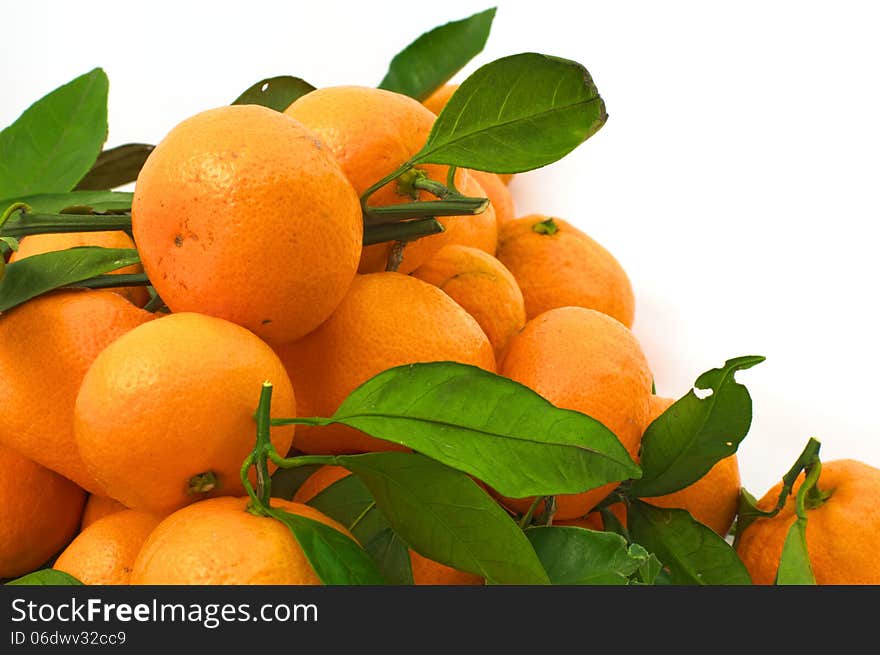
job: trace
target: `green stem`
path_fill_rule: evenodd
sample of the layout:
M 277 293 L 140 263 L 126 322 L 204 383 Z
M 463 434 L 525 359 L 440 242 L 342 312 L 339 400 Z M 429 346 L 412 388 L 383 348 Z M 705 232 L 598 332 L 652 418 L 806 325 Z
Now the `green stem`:
M 143 309 L 149 312 L 154 313 L 161 310 L 168 310 L 167 306 L 157 292 L 144 306 Z
M 364 233 L 363 242 L 364 246 L 391 241 L 411 241 L 422 237 L 444 232 L 446 228 L 434 218 L 426 218 L 410 221 L 398 222 L 386 225 L 369 226 Z
M 338 465 L 338 457 L 331 455 L 307 455 L 285 458 L 279 455 L 273 448 L 267 451 L 269 459 L 280 468 L 287 469 L 310 465 Z
M 19 212 L 23 213 L 31 210 L 31 207 L 25 203 L 21 202 L 16 202 L 11 205 L 0 214 L 0 229 L 5 224 L 14 213 Z
M 152 284 L 146 275 L 141 273 L 139 274 L 110 274 L 100 275 L 74 283 L 68 286 L 81 288 L 96 289 L 114 288 L 134 286 L 142 286 Z
M 49 233 L 131 230 L 131 216 L 126 214 L 112 215 L 22 213 L 14 218 L 9 218 L 0 228 L 0 235 L 21 238 L 34 234 Z
M 805 477 L 804 481 L 799 489 L 796 500 L 796 512 L 799 518 L 806 518 L 806 511 L 816 509 L 826 502 L 832 494 L 832 491 L 823 491 L 819 488 L 818 483 L 821 473 L 822 466 L 821 461 L 817 458 L 814 462 L 805 469 Z
M 447 174 L 447 181 L 446 185 L 449 189 L 457 194 L 459 193 L 455 183 L 455 177 L 458 167 L 456 166 L 449 166 Z
M 256 414 L 257 432 L 257 441 L 256 448 L 257 452 L 256 461 L 257 486 L 256 493 L 263 505 L 268 506 L 271 495 L 271 478 L 268 471 L 267 453 L 271 446 L 270 429 L 270 413 L 272 390 L 272 384 L 267 381 L 262 385 L 260 398 Z
M 441 183 L 426 177 L 419 177 L 412 182 L 413 189 L 426 191 L 441 199 L 446 199 L 450 197 L 464 197 L 456 191 Z
M 519 521 L 519 528 L 524 529 L 529 526 L 536 510 L 538 506 L 542 499 L 542 496 L 536 496 L 533 500 L 528 510 Z
M 348 528 L 350 532 L 354 530 L 357 526 L 376 505 L 375 501 L 371 501 L 367 506 L 355 519 Z
M 298 425 L 321 426 L 329 424 L 330 420 L 320 417 L 293 417 L 291 418 L 270 418 L 270 426 Z
M 405 220 L 429 217 L 471 215 L 479 214 L 485 211 L 489 203 L 488 198 L 468 197 L 459 197 L 433 201 L 422 201 L 367 208 L 364 213 L 365 219 L 365 227 L 367 231 L 374 227 Z
M 370 196 L 384 186 L 399 177 L 412 167 L 411 161 L 406 161 L 398 169 L 387 175 L 367 189 L 361 196 L 361 202 L 365 215 L 367 208 L 367 202 Z

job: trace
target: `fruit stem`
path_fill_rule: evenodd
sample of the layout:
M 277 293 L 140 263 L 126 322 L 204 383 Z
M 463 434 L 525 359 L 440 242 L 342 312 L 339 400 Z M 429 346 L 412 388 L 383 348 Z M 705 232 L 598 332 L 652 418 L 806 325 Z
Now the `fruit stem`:
M 555 496 L 547 496 L 545 499 L 545 509 L 541 519 L 544 525 L 548 527 L 552 525 L 555 514 L 557 510 L 557 505 Z
M 798 517 L 806 520 L 806 511 L 816 509 L 825 503 L 832 494 L 832 490 L 823 492 L 818 486 L 818 482 L 821 474 L 822 463 L 817 457 L 814 462 L 807 466 L 805 470 L 805 478 L 798 492 L 796 500 L 796 512 Z
M 458 167 L 456 166 L 449 166 L 448 168 L 446 185 L 448 189 L 458 194 L 460 194 L 456 186 L 455 181 L 455 177 Z
M 207 471 L 198 474 L 190 478 L 187 487 L 187 493 L 190 495 L 199 495 L 208 493 L 219 487 L 219 482 L 216 474 L 212 471 Z
M 25 203 L 21 202 L 16 202 L 5 209 L 0 216 L 0 229 L 5 224 L 14 213 L 19 212 L 24 213 L 30 211 L 31 207 Z
M 154 313 L 161 310 L 168 310 L 167 306 L 159 295 L 156 292 L 144 306 L 143 309 L 149 312 Z
M 794 485 L 803 470 L 809 478 L 812 471 L 817 468 L 821 471 L 821 464 L 819 458 L 820 442 L 811 437 L 795 463 L 782 479 L 783 484 L 775 506 L 769 510 L 764 510 L 758 507 L 755 498 L 744 489 L 741 489 L 739 505 L 736 522 L 736 532 L 734 538 L 734 548 L 738 545 L 741 537 L 746 528 L 759 518 L 771 518 L 777 515 L 785 505 L 788 498 L 791 494 Z M 802 491 L 806 494 L 811 488 L 816 490 L 809 498 L 804 497 L 805 508 L 808 504 L 817 506 L 829 498 L 830 493 L 825 494 L 817 489 L 815 482 L 804 491 L 803 487 L 807 485 L 806 479 L 798 494 Z
M 151 283 L 146 274 L 140 273 L 136 274 L 110 274 L 100 275 L 68 285 L 71 287 L 75 287 L 93 289 L 116 288 L 121 287 L 150 285 Z
M 130 214 L 120 214 L 103 215 L 93 214 L 53 214 L 22 212 L 14 218 L 7 214 L 8 210 L 4 214 L 5 218 L 0 223 L 0 235 L 22 238 L 33 234 L 124 230 L 130 232 L 132 228 Z
M 397 272 L 402 262 L 406 241 L 395 241 L 393 245 L 386 264 L 385 272 Z
M 417 218 L 445 216 L 475 215 L 484 212 L 490 201 L 486 198 L 460 196 L 455 198 L 449 197 L 445 199 L 433 201 L 421 201 L 376 207 L 367 208 L 364 214 L 366 228 Z M 445 186 L 440 185 L 445 190 Z
M 530 524 L 534 514 L 538 506 L 542 499 L 542 496 L 536 496 L 533 500 L 530 506 L 527 511 L 522 517 L 519 522 L 519 527 L 523 529 L 527 528 Z
M 300 466 L 315 465 L 339 465 L 338 458 L 332 455 L 305 455 L 288 458 L 281 457 L 273 448 L 268 451 L 269 459 L 280 468 L 288 469 Z
M 365 216 L 367 213 L 367 202 L 370 196 L 388 183 L 399 177 L 412 168 L 412 164 L 410 160 L 405 162 L 397 169 L 372 185 L 360 196 L 361 203 Z
M 268 381 L 264 381 L 262 387 L 256 415 L 257 429 L 256 457 L 255 458 L 257 481 L 256 493 L 263 505 L 268 506 L 271 495 L 271 479 L 269 475 L 267 458 L 268 450 L 271 446 L 270 429 L 270 413 L 272 390 L 272 384 Z
M 364 233 L 363 242 L 364 246 L 390 241 L 411 241 L 422 237 L 444 232 L 446 228 L 434 218 L 421 219 L 383 225 L 366 226 Z

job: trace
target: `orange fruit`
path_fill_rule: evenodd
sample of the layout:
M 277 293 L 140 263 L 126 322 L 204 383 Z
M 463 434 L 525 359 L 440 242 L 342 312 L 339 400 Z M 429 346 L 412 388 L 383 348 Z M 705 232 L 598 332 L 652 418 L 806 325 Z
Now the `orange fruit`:
M 711 528 L 721 536 L 725 536 L 731 528 L 738 509 L 740 490 L 740 479 L 738 462 L 735 454 L 719 461 L 701 478 L 684 489 L 666 495 L 642 499 L 646 502 L 659 507 L 685 509 L 699 522 Z M 655 396 L 651 400 L 649 425 L 676 401 L 672 399 Z
M 430 260 L 414 272 L 414 276 L 440 288 L 474 317 L 489 339 L 499 360 L 512 336 L 521 330 L 525 324 L 526 316 L 522 294 L 512 274 L 496 259 L 483 251 L 466 246 L 452 245 L 445 247 Z
M 243 493 L 239 475 L 242 462 L 255 445 L 256 429 L 254 415 L 264 380 L 273 383 L 272 416 L 295 416 L 295 402 L 291 383 L 278 357 L 264 342 L 247 330 L 228 321 L 195 313 L 179 313 L 161 317 L 129 332 L 102 351 L 84 377 L 75 405 L 75 433 L 82 459 L 108 495 L 131 508 L 158 513 L 167 512 L 209 495 L 238 495 Z M 279 453 L 287 453 L 293 436 L 293 426 L 272 427 L 272 441 Z
M 529 321 L 523 330 L 511 339 L 500 370 L 501 374 L 527 386 L 557 406 L 582 412 L 598 420 L 614 433 L 632 457 L 637 454 L 642 434 L 647 424 L 652 386 L 652 375 L 645 357 L 635 336 L 620 322 L 598 311 L 577 307 L 564 307 L 548 311 Z M 617 486 L 612 483 L 583 493 L 557 496 L 557 519 L 564 520 L 583 516 Z M 503 499 L 505 505 L 524 513 L 531 504 L 531 499 Z
M 499 226 L 515 218 L 515 209 L 512 196 L 508 188 L 499 175 L 493 173 L 475 170 L 469 170 L 470 175 L 476 179 L 490 200 L 491 205 L 494 209 L 496 221 Z
M 425 557 L 410 548 L 409 552 L 414 585 L 474 585 L 483 584 L 483 579 L 479 576 L 467 572 L 461 571 Z M 323 490 L 335 482 L 349 475 L 349 471 L 345 467 L 327 465 L 321 467 L 305 480 L 293 497 L 294 502 L 306 503 Z
M 350 471 L 344 467 L 331 465 L 323 465 L 318 468 L 305 480 L 292 497 L 292 501 L 306 504 L 322 491 L 339 480 L 350 475 Z
M 602 515 L 597 509 L 580 518 L 564 520 L 554 520 L 553 525 L 571 526 L 580 527 L 597 531 L 605 531 L 604 520 Z M 621 524 L 626 527 L 626 509 L 623 503 L 614 503 L 608 507 Z
M 74 403 L 82 380 L 89 366 L 105 346 L 133 328 L 153 319 L 153 315 L 134 306 L 115 293 L 105 290 L 71 290 L 44 295 L 29 301 L 0 316 L 0 406 L 9 410 L 0 412 L 0 443 L 16 450 L 30 459 L 61 474 L 91 492 L 101 494 L 101 489 L 81 460 L 75 441 L 73 426 Z
M 135 247 L 131 237 L 123 231 L 103 231 L 99 232 L 51 233 L 30 235 L 20 240 L 18 249 L 10 258 L 10 263 L 35 255 L 84 246 L 95 246 L 116 249 L 130 249 Z M 149 299 L 149 294 L 143 285 L 113 289 L 114 292 L 119 294 L 137 306 L 142 307 Z M 142 273 L 143 269 L 140 263 L 112 271 L 112 274 L 131 274 Z
M 880 469 L 855 460 L 838 460 L 823 463 L 818 486 L 821 491 L 832 494 L 821 506 L 807 510 L 806 542 L 810 561 L 816 581 L 819 585 L 880 585 L 880 560 L 877 556 L 877 545 L 880 541 L 880 505 L 876 502 L 880 494 Z M 737 551 L 755 584 L 774 584 L 784 542 L 790 527 L 796 519 L 795 508 L 796 493 L 803 481 L 802 474 L 782 510 L 774 518 L 760 518 L 746 528 L 740 538 Z M 767 492 L 759 502 L 759 507 L 766 510 L 774 509 L 782 487 L 781 481 Z
M 96 521 L 102 518 L 128 509 L 120 502 L 108 497 L 91 494 L 88 498 L 84 510 L 80 529 L 84 530 Z
M 565 306 L 577 306 L 597 310 L 615 318 L 628 327 L 632 326 L 634 315 L 634 295 L 629 279 L 617 260 L 603 247 L 581 231 L 561 219 L 534 214 L 500 224 L 497 257 L 514 275 L 523 293 L 528 317 L 532 318 L 548 310 Z
M 358 198 L 331 154 L 305 126 L 271 109 L 254 105 L 236 105 L 205 111 L 178 124 L 151 153 L 138 177 L 132 209 L 132 229 L 146 272 L 163 300 L 173 312 L 199 312 L 228 320 L 246 327 L 265 340 L 279 343 L 297 339 L 321 324 L 342 298 L 356 270 L 362 247 L 362 217 Z
M 201 501 L 177 511 L 163 520 L 150 535 L 134 562 L 130 584 L 155 585 L 256 585 L 316 585 L 321 583 L 291 531 L 285 524 L 274 518 L 254 515 L 247 511 L 248 498 L 223 497 Z M 309 506 L 273 498 L 271 506 L 321 522 L 351 536 L 341 525 Z
M 149 535 L 161 520 L 161 516 L 135 510 L 127 509 L 99 519 L 78 535 L 59 556 L 53 565 L 54 569 L 68 573 L 87 585 L 128 585 L 135 558 Z
M 422 102 L 434 115 L 439 115 L 459 86 L 458 84 L 445 84 L 437 89 L 427 98 Z
M 28 459 L 9 448 L 0 445 L 0 578 L 17 577 L 32 571 L 44 564 L 68 542 L 78 528 L 85 500 L 85 492 L 72 482 Z
M 435 92 L 422 102 L 433 114 L 439 115 L 455 92 L 459 88 L 459 84 L 446 84 L 434 91 Z M 503 185 L 507 185 L 513 176 L 512 174 L 501 174 L 496 176 Z M 499 222 L 507 219 L 499 218 Z M 488 175 L 496 175 L 489 172 Z
M 359 196 L 380 180 L 397 169 L 419 151 L 425 143 L 435 120 L 435 115 L 416 100 L 398 93 L 372 88 L 352 86 L 320 88 L 297 99 L 285 112 L 314 131 L 334 155 Z M 449 241 L 444 233 L 422 238 L 407 245 L 398 271 L 408 274 L 427 260 Z M 364 248 L 359 268 L 360 273 L 384 271 L 392 243 L 380 243 Z M 414 201 L 412 197 L 399 189 L 397 181 L 392 181 L 375 192 L 369 199 L 370 206 L 384 206 Z M 418 167 L 431 179 L 446 184 L 447 166 L 426 165 Z M 457 172 L 456 183 L 462 192 L 477 194 L 477 187 L 471 187 L 466 170 Z M 448 230 L 459 220 L 472 220 L 468 217 L 442 217 L 438 219 Z M 436 199 L 430 194 L 423 191 L 418 194 L 418 200 Z
M 299 416 L 331 416 L 351 391 L 377 374 L 391 367 L 418 362 L 455 361 L 494 371 L 495 363 L 492 346 L 476 321 L 450 297 L 435 287 L 420 280 L 397 273 L 384 272 L 357 276 L 346 296 L 328 320 L 305 338 L 277 350 L 291 377 L 298 398 L 304 398 Z M 398 445 L 371 437 L 360 431 L 341 425 L 330 425 L 322 427 L 299 426 L 295 443 L 296 448 L 307 453 L 346 453 L 403 448 Z

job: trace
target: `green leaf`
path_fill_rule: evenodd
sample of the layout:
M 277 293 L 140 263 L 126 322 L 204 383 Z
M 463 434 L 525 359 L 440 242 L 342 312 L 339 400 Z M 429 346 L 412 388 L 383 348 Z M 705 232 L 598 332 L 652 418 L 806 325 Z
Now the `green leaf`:
M 412 164 L 445 164 L 499 173 L 516 173 L 541 167 L 561 159 L 602 127 L 607 118 L 604 104 L 587 70 L 577 62 L 535 53 L 524 53 L 503 58 L 481 67 L 461 84 L 438 117 L 424 147 L 411 160 Z
M 491 8 L 464 19 L 447 23 L 423 34 L 394 57 L 379 88 L 407 95 L 422 101 L 445 83 L 473 58 L 482 51 L 488 38 L 496 8 Z
M 273 109 L 279 112 L 284 112 L 295 100 L 315 90 L 315 87 L 298 77 L 286 76 L 278 76 L 261 80 L 250 87 L 230 104 L 236 105 L 251 104 L 259 105 Z
M 355 536 L 373 560 L 383 577 L 389 584 L 406 585 L 413 583 L 412 570 L 408 547 L 404 541 L 395 533 L 377 507 L 374 499 L 361 479 L 354 475 L 348 475 L 327 487 L 307 503 L 347 527 Z
M 378 452 L 337 457 L 337 462 L 350 470 L 363 480 L 389 524 L 402 539 L 422 555 L 457 569 L 477 574 L 494 584 L 547 584 L 549 580 L 531 544 L 510 516 L 470 477 L 420 454 L 395 452 Z
M 382 585 L 384 581 L 367 553 L 354 541 L 346 535 L 331 527 L 307 517 L 293 514 L 277 508 L 270 508 L 268 512 L 270 516 L 283 522 L 290 529 L 321 581 L 326 585 Z
M 305 465 L 287 469 L 283 468 L 278 468 L 271 476 L 271 495 L 275 498 L 281 498 L 287 500 L 291 500 L 301 485 L 321 466 L 317 465 Z
M 5 277 L 0 282 L 0 312 L 4 312 L 28 300 L 51 290 L 71 285 L 77 282 L 127 266 L 139 263 L 138 252 L 134 249 L 114 249 L 88 246 L 34 255 L 7 265 Z
M 44 569 L 27 574 L 14 580 L 7 582 L 6 585 L 37 586 L 81 586 L 83 583 L 74 577 L 64 572 L 53 569 Z
M 662 562 L 652 553 L 648 553 L 641 545 L 633 543 L 629 547 L 629 552 L 631 556 L 641 562 L 638 569 L 638 574 L 633 584 L 656 585 L 663 570 Z
M 89 170 L 96 160 L 107 135 L 107 100 L 109 83 L 104 70 L 97 68 L 48 94 L 29 107 L 15 122 L 0 133 L 0 197 L 21 196 L 39 193 L 53 193 L 70 191 Z
M 783 546 L 775 583 L 779 585 L 815 585 L 816 581 L 812 570 L 807 547 L 806 536 L 807 519 L 797 518 L 790 527 Z
M 94 213 L 121 212 L 130 210 L 133 199 L 133 193 L 110 191 L 89 191 L 81 190 L 64 193 L 40 194 L 8 198 L 0 201 L 0 214 L 6 208 L 17 202 L 23 202 L 30 206 L 33 213 L 57 214 L 72 209 L 79 210 L 75 213 Z
M 749 431 L 752 415 L 752 403 L 749 391 L 735 380 L 735 372 L 753 367 L 765 359 L 759 356 L 747 356 L 728 360 L 723 367 L 704 372 L 695 382 L 695 389 L 712 391 L 711 395 L 700 398 L 693 389 L 671 406 L 647 428 L 641 443 L 640 462 L 643 476 L 632 484 L 632 494 L 641 497 L 653 497 L 667 494 L 683 489 L 702 477 L 719 461 L 735 453 L 739 444 Z
M 629 552 L 626 540 L 614 533 L 594 531 L 577 527 L 532 527 L 524 532 L 532 544 L 548 575 L 552 584 L 563 585 L 627 585 L 630 578 L 643 563 L 644 558 L 634 556 Z
M 400 366 L 380 373 L 353 391 L 327 422 L 345 424 L 382 439 L 405 445 L 434 459 L 473 475 L 505 495 L 515 497 L 577 493 L 608 483 L 639 476 L 639 470 L 612 432 L 597 421 L 581 413 L 556 407 L 524 385 L 472 366 L 450 362 L 435 362 Z
M 745 567 L 731 546 L 711 529 L 699 523 L 685 510 L 658 508 L 634 499 L 628 506 L 627 527 L 633 540 L 657 556 L 669 572 L 671 584 L 680 585 L 747 585 L 752 583 Z
M 147 144 L 131 143 L 102 151 L 92 167 L 76 186 L 76 190 L 108 190 L 135 181 L 141 169 L 155 146 Z

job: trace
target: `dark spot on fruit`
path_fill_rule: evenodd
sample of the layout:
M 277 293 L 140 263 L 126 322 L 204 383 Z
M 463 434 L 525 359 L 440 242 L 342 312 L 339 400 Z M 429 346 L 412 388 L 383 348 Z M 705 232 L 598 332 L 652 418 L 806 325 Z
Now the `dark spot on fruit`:
M 174 238 L 174 243 L 177 248 L 182 247 L 183 241 L 183 237 L 181 234 L 177 234 Z
M 271 319 L 264 319 L 263 321 L 262 319 L 262 324 L 265 325 L 266 325 L 272 322 Z

